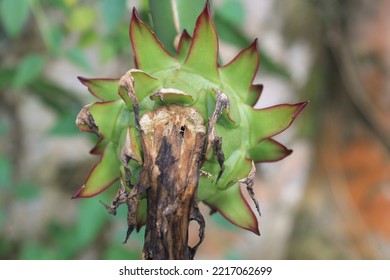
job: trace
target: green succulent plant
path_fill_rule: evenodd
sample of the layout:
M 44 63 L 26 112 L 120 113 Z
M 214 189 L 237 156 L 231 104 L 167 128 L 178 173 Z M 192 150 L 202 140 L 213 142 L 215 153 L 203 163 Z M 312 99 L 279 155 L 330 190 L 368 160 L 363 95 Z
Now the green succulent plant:
M 132 69 L 120 79 L 90 79 L 79 77 L 79 79 L 98 100 L 82 109 L 76 122 L 80 130 L 97 134 L 100 138 L 91 153 L 100 156 L 100 160 L 94 167 L 82 187 L 74 194 L 73 198 L 85 198 L 94 196 L 104 191 L 120 178 L 121 186 L 116 201 L 110 206 L 106 206 L 112 214 L 119 203 L 120 195 L 129 194 L 139 180 L 139 175 L 145 166 L 142 136 L 145 131 L 145 116 L 151 112 L 157 112 L 159 108 L 168 107 L 174 111 L 176 107 L 191 108 L 202 118 L 201 122 L 207 127 L 207 142 L 204 148 L 198 176 L 197 200 L 205 203 L 214 211 L 220 212 L 225 218 L 237 226 L 259 234 L 257 214 L 252 209 L 241 192 L 240 184 L 244 183 L 253 199 L 253 191 L 254 163 L 276 161 L 290 155 L 292 151 L 271 138 L 288 128 L 307 103 L 281 104 L 266 108 L 258 109 L 252 108 L 261 95 L 263 85 L 252 84 L 259 65 L 259 54 L 256 40 L 227 64 L 222 66 L 218 66 L 218 37 L 207 3 L 205 8 L 198 18 L 192 38 L 185 30 L 180 35 L 176 57 L 169 54 L 149 27 L 142 22 L 134 8 L 130 25 L 130 38 L 135 60 L 136 69 Z M 146 221 L 147 196 L 137 193 L 136 228 L 139 229 Z

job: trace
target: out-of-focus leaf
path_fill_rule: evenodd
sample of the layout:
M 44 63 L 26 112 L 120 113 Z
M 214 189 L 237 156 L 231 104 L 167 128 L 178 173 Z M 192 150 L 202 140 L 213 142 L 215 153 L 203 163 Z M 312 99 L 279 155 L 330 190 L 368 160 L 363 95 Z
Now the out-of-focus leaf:
M 6 134 L 8 130 L 8 126 L 7 123 L 3 122 L 5 121 L 0 121 L 0 136 L 4 135 Z
M 110 41 L 103 41 L 100 45 L 100 58 L 103 62 L 107 62 L 112 59 L 116 56 L 116 52 L 117 50 L 115 45 Z
M 58 113 L 63 114 L 69 114 L 69 112 L 78 112 L 83 105 L 76 97 L 76 94 L 70 91 L 60 87 L 55 83 L 45 79 L 36 79 L 29 87 L 32 93 L 36 94 L 45 104 L 54 110 Z
M 63 41 L 63 36 L 64 36 L 63 32 L 60 28 L 56 26 L 49 27 L 51 28 L 47 30 L 45 35 L 47 39 L 48 45 L 52 54 L 56 55 L 56 56 L 60 54 L 61 49 Z
M 127 247 L 116 245 L 112 246 L 109 246 L 104 253 L 103 259 L 107 260 L 137 260 L 141 257 L 139 252 L 130 251 Z
M 24 182 L 19 184 L 13 190 L 13 192 L 16 198 L 26 200 L 31 200 L 35 198 L 39 197 L 40 191 L 38 186 L 32 183 L 28 182 Z
M 70 228 L 58 223 L 57 221 L 50 221 L 47 226 L 47 231 L 51 236 L 55 238 L 55 244 L 53 244 L 55 249 L 55 259 L 72 259 L 89 244 L 83 243 L 80 239 L 78 235 L 77 227 L 75 226 Z
M 149 0 L 149 6 L 152 18 L 154 29 L 154 31 L 165 47 L 171 54 L 175 54 L 174 42 L 177 32 L 174 20 L 175 15 L 178 15 L 179 32 L 185 29 L 192 34 L 195 24 L 197 18 L 204 6 L 206 0 L 188 1 L 169 1 Z
M 10 161 L 6 158 L 2 156 L 0 156 L 0 190 L 3 189 L 7 188 L 10 186 L 11 182 L 11 177 L 12 167 Z
M 3 68 L 1 69 L 0 70 L 0 88 L 7 88 L 9 87 L 15 73 L 15 70 L 13 69 L 7 68 Z
M 54 126 L 50 129 L 49 133 L 52 135 L 71 135 L 79 133 L 79 131 L 76 125 L 75 124 L 75 114 L 70 113 L 68 114 L 64 114 L 60 115 Z
M 96 12 L 93 7 L 86 6 L 82 6 L 77 8 L 71 9 L 71 13 L 70 17 L 67 22 L 67 26 L 69 30 L 74 32 L 76 31 L 81 32 L 86 31 L 92 28 L 96 23 L 97 16 Z
M 87 71 L 91 71 L 92 68 L 84 52 L 77 48 L 73 48 L 69 50 L 68 50 L 66 56 L 67 54 L 68 59 L 84 70 Z
M 244 22 L 245 16 L 245 10 L 242 1 L 234 0 L 230 0 L 228 1 L 224 1 L 218 9 L 218 12 L 221 17 L 230 22 L 233 24 L 240 25 Z
M 103 229 L 104 225 L 109 218 L 103 206 L 95 199 L 89 199 L 85 200 L 80 200 L 76 203 L 80 203 L 78 211 L 76 226 L 77 232 L 77 237 L 84 246 L 90 244 L 100 234 Z
M 27 0 L 0 0 L 0 18 L 5 30 L 9 36 L 14 38 L 19 35 L 27 19 L 29 14 L 29 5 Z
M 45 60 L 43 56 L 38 54 L 30 54 L 23 58 L 17 67 L 15 75 L 12 82 L 12 88 L 19 89 L 27 85 L 36 79 L 40 74 L 43 68 Z
M 108 0 L 103 0 L 102 3 L 102 14 L 104 22 L 108 32 L 112 31 L 117 25 L 118 23 L 126 13 L 127 12 L 126 7 L 126 0 L 114 0 L 116 1 Z
M 25 242 L 27 243 L 23 243 L 22 248 L 20 254 L 20 259 L 25 260 L 49 260 L 55 258 L 55 254 L 54 250 L 52 250 L 40 244 L 33 242 Z
M 224 17 L 220 15 L 218 9 L 214 16 L 214 22 L 220 39 L 224 41 L 235 45 L 240 48 L 246 48 L 252 43 L 249 39 L 245 37 L 244 32 L 237 27 L 234 23 L 227 21 Z M 272 74 L 278 75 L 285 78 L 289 79 L 291 75 L 289 73 L 286 67 L 278 63 L 273 59 L 265 52 L 260 47 L 260 58 L 261 56 L 260 65 L 260 69 L 261 69 Z
M 95 43 L 99 40 L 99 34 L 93 30 L 89 30 L 83 33 L 82 33 L 78 43 L 79 47 L 83 48 L 86 47 L 87 47 Z

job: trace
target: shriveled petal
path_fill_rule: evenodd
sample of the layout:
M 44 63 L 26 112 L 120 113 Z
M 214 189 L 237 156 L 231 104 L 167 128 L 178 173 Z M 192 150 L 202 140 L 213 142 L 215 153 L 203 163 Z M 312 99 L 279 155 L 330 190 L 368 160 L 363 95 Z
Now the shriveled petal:
M 90 79 L 82 77 L 78 77 L 79 81 L 88 88 L 89 92 L 95 96 L 102 101 L 108 101 L 121 99 L 117 92 L 118 87 L 119 79 L 98 78 L 94 79 Z
M 140 110 L 147 109 L 151 109 L 149 102 L 142 102 L 146 97 L 151 95 L 157 92 L 161 88 L 161 84 L 159 80 L 149 75 L 143 71 L 137 69 L 129 70 L 134 80 L 134 89 L 138 102 L 140 102 Z M 131 111 L 133 111 L 133 103 L 127 92 L 124 88 L 119 88 L 119 95 L 125 103 L 127 108 Z
M 113 143 L 109 143 L 103 153 L 100 160 L 93 168 L 86 181 L 82 187 L 71 197 L 74 198 L 83 198 L 92 197 L 100 193 L 105 190 L 113 184 L 119 177 L 120 173 L 118 168 L 119 162 L 114 148 Z
M 220 75 L 223 82 L 230 85 L 237 94 L 242 102 L 244 102 L 248 104 L 247 101 L 249 97 L 249 91 L 253 81 L 258 69 L 260 59 L 259 58 L 259 53 L 257 47 L 257 38 L 249 47 L 241 51 L 231 62 L 220 69 Z
M 248 158 L 256 162 L 271 162 L 280 160 L 286 157 L 292 153 L 292 149 L 287 149 L 285 146 L 271 138 L 263 140 L 248 150 Z
M 216 30 L 210 14 L 209 4 L 206 4 L 205 8 L 198 18 L 197 20 L 193 38 L 188 55 L 183 65 L 183 69 L 196 73 L 204 77 L 213 82 L 217 83 L 219 82 L 218 63 L 218 38 Z
M 178 63 L 176 59 L 172 57 L 166 49 L 162 45 L 155 35 L 147 25 L 140 20 L 137 13 L 134 8 L 130 25 L 130 37 L 135 58 L 136 67 L 142 70 L 151 74 L 155 72 L 168 69 L 177 67 Z
M 241 228 L 249 230 L 258 235 L 260 235 L 258 225 L 258 221 L 253 211 L 245 199 L 241 191 L 241 189 L 238 183 L 229 188 L 224 191 L 219 192 L 214 196 L 204 201 L 211 209 L 220 212 L 222 216 L 226 218 L 227 220 Z

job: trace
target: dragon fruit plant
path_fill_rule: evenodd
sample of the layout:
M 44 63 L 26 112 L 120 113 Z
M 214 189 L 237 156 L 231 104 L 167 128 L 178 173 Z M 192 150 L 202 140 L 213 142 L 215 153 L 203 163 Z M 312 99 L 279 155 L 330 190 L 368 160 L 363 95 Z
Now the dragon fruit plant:
M 205 8 L 198 18 L 192 38 L 185 30 L 180 35 L 176 56 L 170 55 L 149 27 L 141 21 L 134 8 L 130 25 L 130 38 L 135 60 L 136 69 L 131 69 L 119 79 L 100 78 L 96 79 L 78 78 L 96 98 L 96 102 L 85 106 L 79 113 L 76 122 L 81 131 L 91 132 L 98 136 L 98 141 L 91 153 L 100 156 L 100 160 L 94 167 L 82 187 L 74 194 L 73 198 L 88 198 L 99 194 L 119 180 L 120 186 L 110 206 L 103 203 L 110 214 L 116 214 L 116 208 L 122 204 L 127 205 L 128 211 L 126 241 L 134 229 L 138 230 L 145 225 L 145 241 L 142 259 L 193 259 L 197 248 L 203 239 L 205 226 L 203 217 L 198 209 L 198 202 L 202 202 L 237 226 L 259 235 L 257 216 L 260 212 L 252 189 L 255 172 L 255 163 L 281 160 L 293 152 L 271 138 L 288 128 L 307 103 L 283 104 L 261 109 L 252 108 L 260 96 L 263 86 L 252 83 L 259 66 L 259 54 L 256 40 L 226 65 L 218 66 L 218 38 L 207 2 Z M 188 246 L 188 224 L 193 219 L 199 224 L 199 243 L 193 247 Z M 244 198 L 240 184 L 244 184 L 254 203 L 253 209 Z

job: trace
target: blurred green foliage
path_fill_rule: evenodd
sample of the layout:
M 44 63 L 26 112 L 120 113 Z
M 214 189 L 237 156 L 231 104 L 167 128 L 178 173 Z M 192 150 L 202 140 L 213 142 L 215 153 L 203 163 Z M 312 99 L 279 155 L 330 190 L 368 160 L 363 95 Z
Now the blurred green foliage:
M 84 103 L 78 94 L 48 79 L 44 74 L 44 70 L 52 60 L 68 60 L 86 73 L 100 72 L 94 69 L 87 55 L 89 49 L 97 49 L 100 61 L 104 63 L 124 57 L 131 63 L 131 56 L 128 35 L 128 26 L 130 14 L 127 0 L 0 0 L 0 48 L 8 50 L 0 52 L 1 65 L 0 72 L 0 96 L 20 94 L 30 94 L 58 115 L 57 121 L 48 132 L 48 137 L 79 135 L 74 122 L 77 114 Z M 18 172 L 13 165 L 12 154 L 0 148 L 0 194 L 0 259 L 75 259 L 85 257 L 84 252 L 94 247 L 99 249 L 98 258 L 107 259 L 136 259 L 140 257 L 143 240 L 143 231 L 131 237 L 141 244 L 136 248 L 130 248 L 121 244 L 125 236 L 126 209 L 121 209 L 116 217 L 109 216 L 98 200 L 110 201 L 115 194 L 108 192 L 95 198 L 68 202 L 77 204 L 77 214 L 71 224 L 63 224 L 53 219 L 46 222 L 45 235 L 31 240 L 27 232 L 23 240 L 18 240 L 6 235 L 10 205 L 18 203 L 30 204 L 39 203 L 45 190 L 31 178 L 18 179 Z M 214 14 L 215 23 L 221 39 L 240 48 L 248 47 L 251 42 L 243 31 L 244 7 L 240 0 L 226 0 Z M 173 40 L 178 32 L 174 22 L 171 1 L 144 0 L 137 9 L 142 19 L 153 27 L 158 36 L 170 52 L 174 52 Z M 176 1 L 179 18 L 179 30 L 185 29 L 192 34 L 196 19 L 204 5 L 205 1 L 181 1 Z M 261 50 L 262 70 L 287 78 L 289 74 L 284 67 L 276 63 L 265 53 Z M 4 141 L 10 130 L 10 123 L 0 119 L 0 141 Z M 123 225 L 121 231 L 111 230 L 113 236 L 106 236 L 105 231 L 111 228 L 114 222 L 120 220 Z M 216 214 L 216 224 L 231 231 L 231 227 Z M 228 258 L 239 258 L 228 252 Z M 71 196 L 69 192 L 65 199 Z

